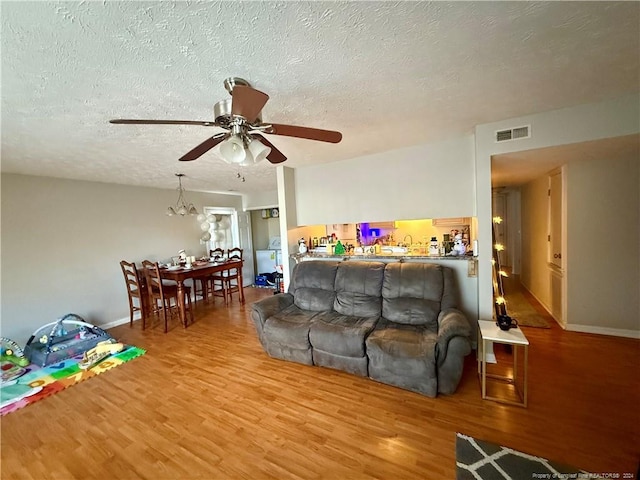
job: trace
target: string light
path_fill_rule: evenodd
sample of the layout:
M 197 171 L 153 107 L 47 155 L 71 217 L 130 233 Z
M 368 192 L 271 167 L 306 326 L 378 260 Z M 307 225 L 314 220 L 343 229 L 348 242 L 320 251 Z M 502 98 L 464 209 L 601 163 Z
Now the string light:
M 497 243 L 494 247 L 497 252 L 502 251 L 504 250 L 504 246 L 502 244 Z
M 496 216 L 492 218 L 493 222 L 494 223 L 498 224 L 502 223 L 503 219 L 499 216 Z

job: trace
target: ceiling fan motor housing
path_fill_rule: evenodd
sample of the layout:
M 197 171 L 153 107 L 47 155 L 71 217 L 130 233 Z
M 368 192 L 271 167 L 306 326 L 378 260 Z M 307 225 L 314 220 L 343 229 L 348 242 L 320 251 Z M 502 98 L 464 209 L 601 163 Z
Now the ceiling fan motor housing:
M 228 98 L 220 101 L 215 104 L 213 109 L 214 113 L 215 123 L 224 128 L 229 129 L 231 125 L 233 120 L 232 109 L 232 98 Z M 262 124 L 262 119 L 260 115 L 249 125 L 256 126 Z
M 233 92 L 233 88 L 237 85 L 251 87 L 250 83 L 246 80 L 239 77 L 230 77 L 224 80 L 224 87 L 232 96 Z

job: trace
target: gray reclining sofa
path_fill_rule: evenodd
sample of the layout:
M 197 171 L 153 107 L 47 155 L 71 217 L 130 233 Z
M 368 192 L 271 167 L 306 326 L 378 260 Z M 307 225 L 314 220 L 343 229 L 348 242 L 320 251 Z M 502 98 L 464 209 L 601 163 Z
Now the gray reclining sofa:
M 464 357 L 471 352 L 471 327 L 464 315 L 457 309 L 453 271 L 443 265 L 424 263 L 390 263 L 357 261 L 335 262 L 318 260 L 301 262 L 294 267 L 288 292 L 263 299 L 252 305 L 252 317 L 262 346 L 270 356 L 285 360 L 337 369 L 433 397 L 439 393 L 448 394 L 455 392 L 463 371 Z

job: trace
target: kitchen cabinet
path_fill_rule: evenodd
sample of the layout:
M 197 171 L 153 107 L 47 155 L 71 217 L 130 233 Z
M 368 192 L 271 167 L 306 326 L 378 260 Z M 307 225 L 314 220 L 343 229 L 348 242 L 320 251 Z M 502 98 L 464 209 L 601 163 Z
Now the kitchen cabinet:
M 369 224 L 369 228 L 384 229 L 395 229 L 396 227 L 395 221 L 391 221 L 387 222 L 370 222 Z
M 355 241 L 356 237 L 356 224 L 327 224 L 326 227 L 327 237 L 331 237 L 331 235 L 335 233 L 335 234 L 338 239 L 343 241 L 348 240 Z
M 452 227 L 470 225 L 471 223 L 471 217 L 456 217 L 454 218 L 442 218 L 432 219 L 432 225 L 435 227 Z

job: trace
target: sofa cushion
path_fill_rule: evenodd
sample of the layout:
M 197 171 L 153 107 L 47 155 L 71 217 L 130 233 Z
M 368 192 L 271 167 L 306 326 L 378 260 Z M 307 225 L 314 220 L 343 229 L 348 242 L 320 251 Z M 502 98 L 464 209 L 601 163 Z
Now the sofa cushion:
M 349 261 L 339 264 L 336 275 L 335 284 L 336 297 L 333 307 L 335 311 L 341 314 L 364 317 L 379 317 L 381 313 L 381 291 L 384 275 L 385 264 L 380 262 Z
M 437 332 L 438 327 L 437 319 L 445 289 L 443 269 L 440 265 L 421 263 L 394 263 L 386 265 L 382 290 L 382 316 L 395 323 L 413 325 L 425 325 L 430 331 Z
M 335 299 L 335 280 L 338 262 L 320 261 L 305 261 L 296 265 L 293 271 L 290 285 L 289 292 L 294 295 L 294 304 L 301 309 L 315 312 L 332 310 Z
M 384 383 L 419 392 L 432 397 L 437 395 L 438 384 L 436 366 L 436 351 L 437 335 L 422 325 L 413 325 L 395 324 L 382 318 L 375 329 L 366 340 L 369 377 Z
M 317 314 L 317 312 L 311 312 L 302 310 L 295 305 L 291 306 L 268 318 L 264 325 L 264 339 L 267 344 L 272 344 L 286 345 L 291 348 L 296 349 L 305 349 L 310 348 L 309 337 L 309 330 L 313 319 Z
M 437 335 L 421 325 L 409 325 L 395 324 L 385 322 L 385 328 L 377 329 L 367 338 L 367 347 L 373 347 L 381 352 L 392 357 L 397 358 L 416 359 L 414 358 L 428 359 L 435 364 L 436 345 Z
M 377 317 L 356 317 L 347 315 L 343 315 L 336 312 L 323 312 L 314 317 L 314 321 L 310 328 L 309 335 L 310 342 L 313 348 L 332 354 L 349 357 L 365 357 L 365 340 L 367 336 L 374 328 L 377 321 Z

